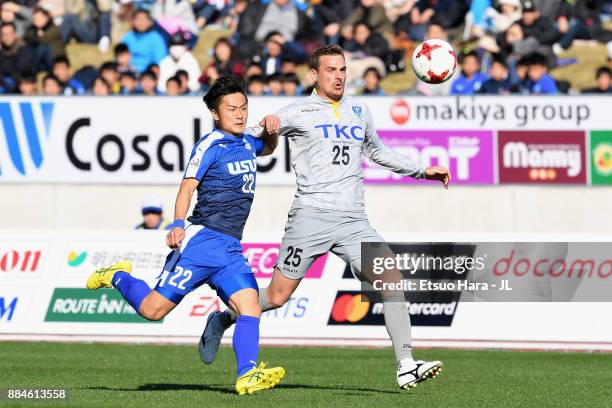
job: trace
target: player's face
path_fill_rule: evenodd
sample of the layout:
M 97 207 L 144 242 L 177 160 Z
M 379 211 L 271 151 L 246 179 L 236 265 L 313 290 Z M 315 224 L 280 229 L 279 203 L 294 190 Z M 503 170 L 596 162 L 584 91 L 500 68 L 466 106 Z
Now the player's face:
M 311 73 L 316 84 L 319 95 L 326 98 L 336 101 L 342 98 L 344 91 L 346 76 L 346 65 L 344 56 L 340 55 L 324 55 L 319 60 L 319 66 L 317 70 L 311 70 Z
M 222 97 L 219 106 L 218 111 L 212 111 L 213 117 L 218 124 L 221 130 L 234 135 L 239 135 L 243 134 L 246 126 L 248 115 L 248 103 L 246 98 L 243 94 L 238 92 L 238 93 L 229 94 Z

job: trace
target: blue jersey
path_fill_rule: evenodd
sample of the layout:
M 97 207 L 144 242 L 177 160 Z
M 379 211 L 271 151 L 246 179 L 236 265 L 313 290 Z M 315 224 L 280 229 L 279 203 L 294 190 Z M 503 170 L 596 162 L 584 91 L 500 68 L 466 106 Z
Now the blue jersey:
M 201 138 L 194 148 L 185 172 L 184 178 L 194 178 L 200 181 L 197 194 L 197 202 L 192 215 L 188 220 L 193 224 L 202 225 L 210 229 L 241 239 L 244 227 L 249 214 L 254 195 L 256 183 L 256 156 L 261 154 L 265 147 L 263 140 L 253 136 L 245 134 L 241 137 L 226 134 L 215 128 L 211 133 Z

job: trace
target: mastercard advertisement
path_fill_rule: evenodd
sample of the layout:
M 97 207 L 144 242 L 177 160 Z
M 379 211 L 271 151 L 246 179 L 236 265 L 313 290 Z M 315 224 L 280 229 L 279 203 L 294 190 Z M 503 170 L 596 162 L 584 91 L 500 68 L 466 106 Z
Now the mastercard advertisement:
M 385 325 L 382 303 L 371 301 L 359 291 L 338 291 L 328 319 L 328 325 L 348 325 L 381 326 Z M 411 317 L 412 326 L 451 326 L 458 303 L 458 294 L 450 292 L 438 295 L 435 302 L 425 299 L 427 294 L 416 295 L 412 293 L 413 300 L 407 303 L 408 310 Z

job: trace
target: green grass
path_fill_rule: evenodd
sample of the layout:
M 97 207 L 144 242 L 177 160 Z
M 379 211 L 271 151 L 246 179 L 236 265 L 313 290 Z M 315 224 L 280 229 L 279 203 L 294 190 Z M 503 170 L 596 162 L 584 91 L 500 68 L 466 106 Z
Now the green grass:
M 612 400 L 612 354 L 604 354 L 484 351 L 420 350 L 417 357 L 428 359 L 442 359 L 446 368 L 439 377 L 420 384 L 412 391 L 400 391 L 395 384 L 393 354 L 389 349 L 319 348 L 262 348 L 261 359 L 286 367 L 287 375 L 278 388 L 249 396 L 236 396 L 233 389 L 235 363 L 232 348 L 222 348 L 217 361 L 211 366 L 204 366 L 199 360 L 196 346 L 117 345 L 32 343 L 0 343 L 0 388 L 67 388 L 71 394 L 66 402 L 53 404 L 46 403 L 41 406 L 116 407 L 132 406 L 161 407 L 208 407 L 231 406 L 260 407 L 313 406 L 362 407 L 495 407 L 525 406 L 532 407 L 609 407 Z

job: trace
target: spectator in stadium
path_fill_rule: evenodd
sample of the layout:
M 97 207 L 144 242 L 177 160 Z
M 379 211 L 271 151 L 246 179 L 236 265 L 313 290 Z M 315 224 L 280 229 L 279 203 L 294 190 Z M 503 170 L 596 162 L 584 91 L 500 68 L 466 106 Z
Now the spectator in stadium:
M 148 69 L 150 64 L 159 64 L 162 59 L 167 55 L 167 49 L 166 44 L 163 38 L 157 31 L 153 30 L 153 21 L 148 11 L 140 9 L 133 13 L 132 30 L 125 34 L 121 41 L 127 46 L 132 56 L 131 61 L 137 72 L 143 72 Z
M 527 58 L 527 75 L 530 93 L 538 95 L 554 95 L 559 93 L 559 91 L 555 80 L 548 72 L 547 58 L 541 54 L 533 54 Z
M 196 93 L 190 91 L 189 86 L 191 82 L 190 77 L 188 72 L 182 69 L 181 69 L 177 71 L 175 76 L 179 79 L 180 83 L 180 89 L 181 95 L 192 95 Z
M 43 95 L 48 96 L 59 96 L 63 94 L 63 88 L 61 83 L 58 78 L 51 74 L 47 74 L 43 80 Z
M 253 58 L 253 61 L 258 62 L 266 75 L 271 75 L 275 73 L 280 73 L 282 70 L 282 64 L 287 55 L 293 55 L 293 51 L 286 48 L 286 43 L 285 39 L 281 33 L 277 31 L 272 31 L 266 36 L 263 49 L 260 53 Z
M 92 95 L 97 96 L 108 96 L 112 94 L 111 91 L 111 87 L 109 83 L 103 78 L 100 76 L 94 80 L 92 88 Z
M 244 68 L 242 63 L 233 56 L 233 51 L 232 46 L 227 38 L 221 37 L 215 43 L 213 49 L 213 60 L 203 72 L 199 78 L 199 82 L 206 90 L 217 79 L 222 76 L 228 74 L 233 74 L 239 76 L 243 75 Z
M 181 94 L 181 83 L 180 79 L 176 76 L 173 76 L 166 81 L 166 96 L 180 96 Z
M 461 71 L 459 76 L 453 83 L 451 89 L 451 95 L 471 95 L 477 93 L 484 82 L 487 78 L 480 72 L 481 66 L 480 58 L 476 52 L 473 51 L 468 53 L 460 55 L 458 59 Z
M 411 9 L 410 14 L 411 25 L 410 32 L 410 37 L 414 40 L 421 41 L 424 37 L 429 23 L 434 20 L 443 26 L 446 30 L 457 27 L 463 23 L 466 14 L 469 8 L 469 2 L 465 0 L 419 0 L 415 6 Z
M 20 1 L 15 2 L 11 1 L 5 1 L 0 4 L 0 21 L 3 23 L 13 23 L 15 26 L 17 38 L 23 38 L 28 27 L 31 23 L 31 19 L 32 11 L 28 6 L 22 5 Z
M 491 63 L 490 78 L 484 81 L 481 87 L 477 92 L 481 94 L 509 94 L 511 86 L 509 77 L 509 73 L 507 65 L 503 59 L 497 58 Z
M 73 77 L 70 63 L 67 57 L 63 56 L 57 56 L 52 63 L 52 74 L 61 82 L 63 90 L 63 95 L 67 96 L 78 95 L 83 95 L 86 90 L 83 84 Z
M 16 27 L 14 23 L 9 22 L 0 24 L 0 79 L 6 86 L 5 92 L 12 92 L 16 91 L 20 80 L 21 72 L 31 68 L 32 59 L 32 55 L 30 51 L 23 40 L 17 37 Z
M 238 40 L 236 49 L 239 57 L 249 61 L 270 32 L 276 31 L 280 32 L 286 41 L 286 45 L 295 53 L 295 57 L 306 54 L 300 42 L 309 39 L 311 34 L 311 22 L 309 17 L 289 0 L 273 0 L 265 4 L 259 1 L 251 2 L 240 17 L 237 29 Z
M 360 92 L 364 95 L 377 96 L 384 96 L 385 94 L 380 87 L 381 78 L 380 74 L 376 68 L 370 67 L 365 72 L 362 79 L 363 79 L 364 86 L 362 92 Z
M 360 0 L 359 4 L 354 9 L 350 15 L 343 21 L 342 36 L 345 40 L 349 40 L 352 38 L 351 29 L 360 23 L 364 24 L 374 32 L 383 36 L 389 42 L 391 41 L 394 31 L 393 25 L 389 20 L 386 14 L 384 6 L 376 0 Z
M 279 96 L 283 95 L 283 88 L 281 80 L 281 74 L 279 73 L 275 73 L 273 74 L 268 76 L 267 80 L 268 88 L 268 95 L 273 96 Z
M 132 56 L 127 45 L 123 43 L 120 43 L 115 46 L 114 51 L 115 60 L 117 67 L 116 67 L 118 72 L 121 73 L 129 71 L 135 73 L 136 73 L 136 69 L 132 66 L 131 61 Z
M 249 95 L 254 96 L 262 96 L 266 94 L 266 82 L 265 78 L 261 75 L 254 75 L 250 77 L 249 76 L 247 91 Z
M 21 76 L 18 87 L 20 94 L 24 96 L 33 96 L 38 95 L 39 92 L 36 77 L 34 73 L 26 71 L 21 74 Z
M 192 5 L 194 12 L 196 15 L 196 23 L 199 29 L 203 29 L 206 25 L 218 20 L 219 19 L 226 16 L 231 10 L 233 1 L 227 0 L 194 0 Z
M 314 31 L 322 35 L 324 43 L 329 45 L 333 44 L 338 45 L 341 39 L 340 35 L 341 25 L 352 13 L 355 4 L 355 0 L 323 0 L 313 6 L 313 21 Z
M 533 1 L 528 0 L 523 3 L 523 10 L 522 17 L 520 22 L 525 38 L 531 37 L 537 40 L 538 44 L 551 47 L 559 38 L 559 33 L 555 27 L 553 22 L 539 13 Z
M 103 63 L 100 68 L 99 74 L 109 85 L 111 90 L 111 94 L 116 94 L 120 93 L 121 86 L 120 81 L 120 75 L 117 64 L 115 62 L 109 61 L 110 62 Z
M 556 62 L 556 58 L 550 46 L 540 44 L 536 38 L 527 34 L 519 21 L 511 25 L 505 33 L 501 33 L 498 37 L 499 52 L 505 57 L 510 65 L 522 57 L 528 56 L 534 53 L 538 53 L 546 56 L 549 65 L 553 66 Z M 497 51 L 490 50 L 492 53 Z
M 296 73 L 297 71 L 297 67 L 298 65 L 295 60 L 291 55 L 283 56 L 283 60 L 281 64 L 281 73 L 285 74 L 292 73 Z
M 560 39 L 559 44 L 562 49 L 567 49 L 571 46 L 574 39 L 590 40 L 594 40 L 605 43 L 612 41 L 612 31 L 607 30 L 602 26 L 601 17 L 601 13 L 603 4 L 603 0 L 576 0 L 575 4 L 571 7 L 567 7 L 563 10 L 563 14 L 560 18 L 559 30 L 562 34 Z
M 201 70 L 198 62 L 188 48 L 187 43 L 186 34 L 180 31 L 172 35 L 169 49 L 169 53 L 159 64 L 160 68 L 158 88 L 160 92 L 165 92 L 166 81 L 171 77 L 175 76 L 178 70 L 182 70 L 187 71 L 189 80 L 188 87 L 188 92 L 196 92 L 200 86 L 198 80 Z
M 121 86 L 119 94 L 124 95 L 134 95 L 138 94 L 138 82 L 136 77 L 134 73 L 130 71 L 127 71 L 120 74 L 120 84 Z
M 190 48 L 194 47 L 197 41 L 199 29 L 196 23 L 195 15 L 190 1 L 186 0 L 156 0 L 151 9 L 151 15 L 155 21 L 154 28 L 157 31 L 163 36 L 166 43 L 169 44 L 173 35 L 179 32 L 185 33 L 184 35 Z
M 62 18 L 60 29 L 64 43 L 68 43 L 71 38 L 75 38 L 78 42 L 91 44 L 98 43 L 99 52 L 107 52 L 110 45 L 111 23 L 111 0 L 65 0 L 64 4 L 65 12 Z
M 500 0 L 496 3 L 498 4 L 498 9 L 492 8 L 493 12 L 488 12 L 492 19 L 492 25 L 491 30 L 495 33 L 503 32 L 508 29 L 511 24 L 521 19 L 522 15 L 522 3 L 518 0 Z
M 597 87 L 585 89 L 581 92 L 584 94 L 608 94 L 612 93 L 612 71 L 608 66 L 603 66 L 597 69 L 596 75 Z
M 161 200 L 156 196 L 153 195 L 146 197 L 142 205 L 141 213 L 143 218 L 141 223 L 134 228 L 137 230 L 143 229 L 148 230 L 167 230 L 172 227 L 171 223 L 165 220 L 163 216 L 163 208 Z
M 65 48 L 59 28 L 54 25 L 50 12 L 37 6 L 32 13 L 32 24 L 27 30 L 24 38 L 32 50 L 34 55 L 33 68 L 38 71 L 50 71 L 53 58 L 62 55 L 66 55 Z
M 530 93 L 530 90 L 527 76 L 528 68 L 527 62 L 527 57 L 523 57 L 515 63 L 514 69 L 510 71 L 510 78 L 511 86 L 510 91 L 514 94 L 520 94 L 525 95 Z
M 157 84 L 158 80 L 156 74 L 151 71 L 146 71 L 141 74 L 140 80 L 141 90 L 140 94 L 147 96 L 158 96 L 163 94 L 157 89 Z
M 251 77 L 255 75 L 263 75 L 264 73 L 263 69 L 261 67 L 258 63 L 253 62 L 247 66 L 244 77 L 248 80 Z
M 289 96 L 294 96 L 299 95 L 302 91 L 298 77 L 295 73 L 284 73 L 281 77 L 282 87 L 282 91 L 284 95 Z
M 389 45 L 383 36 L 376 32 L 371 31 L 369 27 L 364 23 L 359 23 L 355 25 L 353 39 L 345 42 L 343 45 L 345 51 L 353 53 L 359 53 L 365 56 L 369 56 L 379 58 L 381 62 L 385 60 L 390 51 Z

